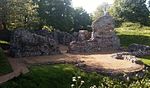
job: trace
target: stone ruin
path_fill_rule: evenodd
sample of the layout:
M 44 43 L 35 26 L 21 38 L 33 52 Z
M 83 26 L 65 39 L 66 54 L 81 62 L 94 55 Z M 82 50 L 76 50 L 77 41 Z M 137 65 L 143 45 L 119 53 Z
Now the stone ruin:
M 117 53 L 113 55 L 112 54 L 112 58 L 113 58 L 121 60 L 126 60 L 131 62 L 134 63 L 138 64 L 143 65 L 143 63 L 140 59 L 128 52 L 120 52 L 118 53 Z
M 13 35 L 11 39 L 10 46 L 10 52 L 11 56 L 16 57 L 20 57 L 35 56 L 45 55 L 56 54 L 60 54 L 59 48 L 55 40 L 52 39 L 48 37 L 43 37 L 45 36 L 38 35 L 34 33 L 32 33 L 26 30 L 22 29 L 17 29 L 19 30 L 14 31 Z
M 71 34 L 66 32 L 62 32 L 58 30 L 56 30 L 52 32 L 50 32 L 46 30 L 39 30 L 35 32 L 37 34 L 43 36 L 48 37 L 55 40 L 57 44 L 68 45 L 69 45 L 71 41 L 77 40 L 76 35 L 77 35 L 79 34 L 75 34 L 71 35 Z
M 77 41 L 82 41 L 90 39 L 90 32 L 89 32 L 86 30 L 80 30 L 78 33 Z
M 114 51 L 120 48 L 120 41 L 118 37 L 116 35 L 114 31 L 114 28 L 113 19 L 107 12 L 107 14 L 101 17 L 95 21 L 93 22 L 92 27 L 93 30 L 92 31 L 91 38 L 88 40 L 83 40 L 85 39 L 83 35 L 81 36 L 81 40 L 83 41 L 75 41 L 71 42 L 69 48 L 68 52 L 71 53 L 85 52 L 89 53 L 87 52 L 92 52 L 103 51 L 101 52 L 110 51 Z M 82 34 L 84 34 L 83 32 Z
M 132 55 L 136 56 L 137 57 L 141 57 L 150 55 L 150 46 L 138 44 L 133 43 L 135 44 L 133 44 L 129 45 L 128 50 L 128 52 Z

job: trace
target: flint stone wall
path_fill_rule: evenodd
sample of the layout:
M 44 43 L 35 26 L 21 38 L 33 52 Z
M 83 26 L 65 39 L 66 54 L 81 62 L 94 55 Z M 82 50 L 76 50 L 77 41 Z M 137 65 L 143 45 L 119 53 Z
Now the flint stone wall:
M 35 32 L 36 34 L 41 35 L 47 37 L 48 37 L 55 40 L 57 44 L 67 45 L 71 44 L 69 43 L 75 40 L 77 40 L 77 39 L 76 35 L 79 35 L 77 34 L 71 35 L 71 34 L 66 32 L 62 32 L 58 30 L 53 31 L 55 32 L 50 32 L 46 30 L 39 30 Z
M 138 44 L 131 44 L 128 48 L 128 52 L 131 52 L 129 53 L 138 57 L 142 57 L 145 56 L 150 55 L 150 46 Z
M 80 41 L 89 40 L 90 38 L 90 32 L 89 32 L 86 30 L 80 30 L 78 34 L 78 41 Z
M 120 48 L 120 41 L 118 37 L 116 35 L 114 31 L 114 26 L 112 17 L 108 14 L 107 14 L 103 16 L 98 19 L 94 22 L 93 21 L 92 28 L 93 29 L 90 40 L 76 41 L 71 42 L 69 48 L 68 52 L 70 53 L 85 52 L 106 51 L 114 51 Z
M 19 30 L 14 31 L 13 35 L 11 39 L 10 46 L 11 44 L 10 48 L 10 52 L 11 56 L 18 57 L 36 56 L 45 55 L 56 54 L 60 54 L 60 51 L 58 46 L 55 40 L 52 39 L 48 37 L 44 37 L 40 35 L 38 35 L 34 33 L 32 33 L 26 30 L 21 29 L 17 29 Z

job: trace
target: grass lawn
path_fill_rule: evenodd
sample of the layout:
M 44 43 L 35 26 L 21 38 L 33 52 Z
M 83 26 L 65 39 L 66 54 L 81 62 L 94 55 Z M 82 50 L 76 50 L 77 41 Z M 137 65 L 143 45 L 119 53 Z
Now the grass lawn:
M 150 66 L 150 56 L 145 56 L 141 58 L 141 59 L 145 64 Z
M 134 23 L 130 23 L 126 22 L 128 23 L 123 23 L 123 24 L 120 28 L 116 28 L 116 32 L 120 39 L 121 45 L 121 46 L 126 47 L 127 47 L 131 44 L 134 43 L 148 45 L 150 46 L 150 27 L 143 26 L 143 28 L 141 25 Z M 150 56 L 148 56 L 141 58 L 141 59 L 145 64 L 150 65 Z
M 85 80 L 86 81 L 83 88 L 88 88 L 93 85 L 96 84 L 98 85 L 104 77 L 96 74 L 97 73 L 93 73 L 89 74 L 82 71 L 71 65 L 67 65 L 62 64 L 58 65 L 49 65 L 37 66 L 33 66 L 30 68 L 30 72 L 26 74 L 12 80 L 7 82 L 3 85 L 0 88 L 71 88 L 72 81 L 72 77 L 75 76 L 82 76 L 81 80 Z M 104 78 L 107 79 L 107 78 L 108 77 Z
M 79 78 L 77 84 L 79 85 L 82 79 L 83 81 L 84 79 L 84 83 L 81 88 L 90 88 L 90 86 L 95 85 L 100 87 L 97 88 L 146 88 L 150 87 L 150 85 L 148 84 L 144 84 L 149 80 L 149 76 L 147 77 L 146 78 L 146 79 L 138 81 L 133 80 L 131 81 L 122 81 L 118 79 L 113 79 L 109 77 L 101 75 L 94 73 L 86 73 L 83 71 L 77 68 L 72 65 L 66 64 L 61 64 L 57 65 L 50 65 L 34 66 L 30 67 L 30 72 L 24 75 L 19 76 L 21 77 L 14 78 L 14 79 L 7 82 L 0 86 L 0 88 L 79 88 L 81 87 L 71 87 L 71 84 L 75 84 L 77 83 L 72 81 L 72 77 L 82 76 L 81 77 L 80 81 Z M 139 83 L 140 82 L 142 83 Z
M 10 44 L 6 41 L 4 41 L 0 40 L 0 44 Z
M 148 28 L 143 28 L 145 27 L 133 30 L 127 27 L 122 27 L 124 28 L 120 27 L 122 28 L 116 28 L 117 35 L 119 36 L 120 40 L 122 46 L 127 47 L 131 44 L 134 43 L 142 44 L 146 45 L 150 45 L 150 26 L 148 31 Z
M 11 66 L 8 61 L 4 54 L 5 53 L 1 50 L 3 49 L 0 49 L 0 75 L 2 75 L 12 72 L 12 70 Z

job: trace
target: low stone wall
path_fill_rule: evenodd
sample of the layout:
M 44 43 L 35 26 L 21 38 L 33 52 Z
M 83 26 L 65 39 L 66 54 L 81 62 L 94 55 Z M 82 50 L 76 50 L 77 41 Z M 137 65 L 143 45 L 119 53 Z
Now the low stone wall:
M 131 52 L 129 53 L 137 57 L 141 57 L 145 56 L 150 55 L 150 46 L 138 44 L 131 44 L 128 48 L 128 52 Z
M 136 64 L 144 65 L 144 63 L 138 58 L 134 56 L 133 55 L 132 53 L 128 52 L 119 52 L 121 53 L 114 54 L 112 57 L 116 59 L 125 60 L 129 61 Z

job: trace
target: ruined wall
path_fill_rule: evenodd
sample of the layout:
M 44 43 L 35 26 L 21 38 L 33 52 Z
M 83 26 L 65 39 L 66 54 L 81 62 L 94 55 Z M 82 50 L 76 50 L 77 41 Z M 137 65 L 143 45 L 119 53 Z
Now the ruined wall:
M 54 32 L 50 32 L 46 30 L 39 30 L 35 32 L 36 34 L 41 35 L 47 37 L 48 37 L 55 40 L 57 43 L 57 44 L 68 45 L 71 43 L 69 42 L 76 40 L 75 36 L 70 34 L 71 33 L 64 32 L 58 31 L 60 30 L 55 30 Z
M 45 36 L 38 35 L 34 33 L 32 33 L 26 30 L 22 29 L 17 29 L 19 30 L 14 31 L 13 35 L 11 39 L 10 46 L 10 54 L 15 57 L 20 57 L 35 56 L 45 55 L 56 54 L 60 54 L 59 48 L 55 40 L 52 39 L 48 37 L 43 37 Z
M 114 26 L 112 17 L 108 14 L 105 14 L 107 15 L 101 17 L 95 21 L 93 22 L 92 27 L 93 30 L 91 36 L 90 40 L 76 41 L 75 41 L 71 43 L 70 44 L 68 52 L 72 53 L 81 52 L 88 52 L 103 51 L 113 51 L 119 49 L 120 45 L 120 41 L 118 37 L 116 35 L 114 31 Z

